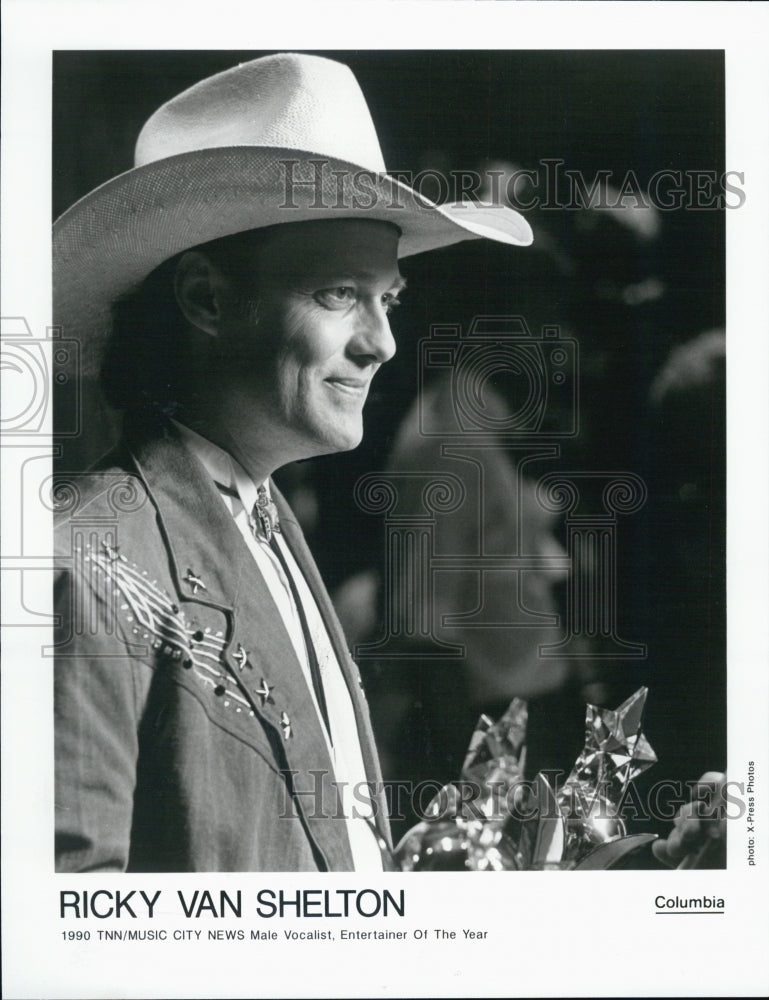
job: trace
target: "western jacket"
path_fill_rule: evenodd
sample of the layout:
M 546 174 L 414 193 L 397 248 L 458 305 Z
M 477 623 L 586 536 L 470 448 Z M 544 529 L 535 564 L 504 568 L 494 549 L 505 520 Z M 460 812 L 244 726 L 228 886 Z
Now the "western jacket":
M 286 629 L 250 552 L 206 472 L 179 439 L 171 424 L 132 434 L 96 471 L 58 481 L 56 526 L 55 765 L 56 870 L 61 871 L 345 871 L 353 868 L 345 821 L 339 813 L 332 764 L 314 704 Z M 384 847 L 390 841 L 377 756 L 361 683 L 327 593 L 293 514 L 276 490 L 281 529 L 320 609 L 351 695 L 369 785 L 357 794 L 373 798 L 377 833 Z

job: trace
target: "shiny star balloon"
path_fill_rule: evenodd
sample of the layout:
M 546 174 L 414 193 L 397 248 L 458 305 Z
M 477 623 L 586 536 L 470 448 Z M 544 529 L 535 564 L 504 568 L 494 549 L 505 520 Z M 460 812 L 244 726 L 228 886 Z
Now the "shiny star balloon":
M 601 869 L 616 865 L 628 854 L 656 838 L 652 833 L 628 836 L 621 814 L 623 797 L 631 781 L 657 760 L 641 730 L 641 715 L 648 690 L 641 688 L 614 711 L 587 705 L 585 745 L 563 787 L 558 791 L 541 772 L 533 782 L 523 782 L 527 717 L 527 703 L 516 698 L 497 723 L 483 715 L 475 728 L 459 782 L 444 786 L 429 805 L 424 821 L 411 829 L 396 848 L 395 859 L 401 870 L 462 870 L 481 871 Z
M 598 789 L 617 805 L 620 801 L 630 782 L 656 762 L 657 758 L 641 730 L 641 715 L 649 689 L 641 687 L 615 710 L 602 709 L 588 703 L 586 715 L 585 745 L 566 782 L 566 786 L 581 784 Z
M 656 762 L 657 758 L 641 730 L 641 716 L 648 691 L 643 686 L 614 711 L 587 704 L 585 745 L 563 787 L 558 794 L 558 804 L 566 822 L 567 836 L 564 854 L 570 858 L 583 857 L 587 851 L 625 836 L 626 828 L 620 816 L 620 807 L 629 782 Z
M 525 743 L 527 734 L 528 706 L 524 700 L 515 697 L 501 718 L 495 724 L 485 715 L 481 716 L 472 737 L 462 770 L 462 777 L 469 780 L 475 780 L 485 784 L 492 780 L 499 782 L 504 775 L 510 780 L 522 777 L 525 761 Z

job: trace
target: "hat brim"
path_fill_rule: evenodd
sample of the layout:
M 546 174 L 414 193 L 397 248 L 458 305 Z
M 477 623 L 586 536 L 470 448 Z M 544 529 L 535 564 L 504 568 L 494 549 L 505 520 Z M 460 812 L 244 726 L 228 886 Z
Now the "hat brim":
M 239 232 L 280 224 L 323 219 L 360 218 L 392 222 L 400 228 L 399 257 L 403 258 L 481 236 L 512 245 L 528 246 L 534 237 L 522 215 L 506 207 L 469 203 L 437 205 L 396 179 L 357 165 L 294 149 L 250 146 L 217 148 L 181 154 L 135 168 L 108 181 L 76 203 L 55 222 L 53 236 L 53 289 L 54 321 L 69 336 L 80 338 L 87 368 L 92 369 L 97 362 L 100 343 L 108 330 L 110 305 L 165 260 L 190 247 Z

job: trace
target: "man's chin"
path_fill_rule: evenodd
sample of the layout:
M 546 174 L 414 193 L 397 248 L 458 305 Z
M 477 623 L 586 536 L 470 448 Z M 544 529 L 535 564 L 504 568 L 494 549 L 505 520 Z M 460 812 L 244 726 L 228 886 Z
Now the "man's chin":
M 362 425 L 356 428 L 336 428 L 327 431 L 319 438 L 317 455 L 338 453 L 353 450 L 361 443 L 363 435 Z
M 340 439 L 337 446 L 334 450 L 338 452 L 343 452 L 352 450 L 358 447 L 362 440 L 363 435 L 361 434 L 349 435 L 344 439 Z

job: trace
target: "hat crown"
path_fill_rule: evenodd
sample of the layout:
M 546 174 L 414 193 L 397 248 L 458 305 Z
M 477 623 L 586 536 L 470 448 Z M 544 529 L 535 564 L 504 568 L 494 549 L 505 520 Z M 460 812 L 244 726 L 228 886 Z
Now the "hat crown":
M 164 104 L 146 123 L 137 142 L 134 168 L 108 180 L 70 207 L 54 224 L 53 281 L 55 322 L 83 338 L 85 369 L 96 371 L 105 336 L 110 327 L 110 305 L 145 278 L 155 267 L 183 250 L 246 230 L 319 219 L 363 218 L 395 223 L 402 233 L 397 250 L 401 258 L 476 237 L 487 237 L 514 245 L 527 245 L 533 238 L 525 218 L 507 207 L 470 204 L 436 206 L 402 182 L 387 175 L 373 121 L 359 85 L 348 67 L 326 58 L 293 53 L 261 57 L 206 79 Z
M 386 170 L 373 122 L 363 94 L 351 70 L 343 64 L 321 57 L 290 53 L 260 58 L 237 66 L 197 83 L 159 108 L 144 125 L 136 145 L 135 166 L 140 167 L 175 155 L 213 148 L 249 146 L 296 149 L 356 164 L 379 173 Z

